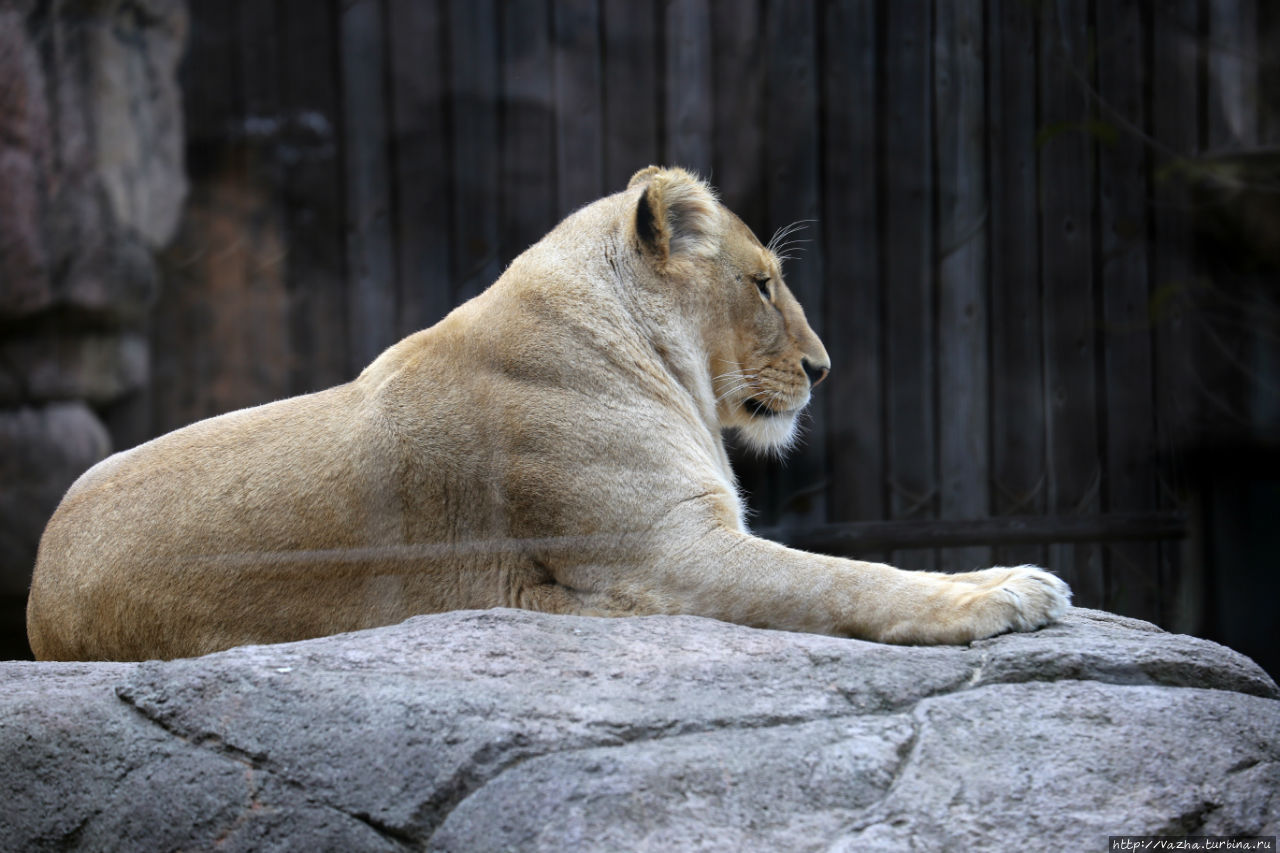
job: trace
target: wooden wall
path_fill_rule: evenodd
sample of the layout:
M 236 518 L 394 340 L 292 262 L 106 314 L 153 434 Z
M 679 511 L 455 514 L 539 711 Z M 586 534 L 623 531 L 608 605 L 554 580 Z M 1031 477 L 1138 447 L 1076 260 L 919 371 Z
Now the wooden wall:
M 212 413 L 343 382 L 399 336 L 432 323 L 495 279 L 507 262 L 575 207 L 623 187 L 632 171 L 654 162 L 700 171 L 762 238 L 797 220 L 808 223 L 787 277 L 831 351 L 835 370 L 817 395 L 803 448 L 785 464 L 739 460 L 759 525 L 803 543 L 929 568 L 963 569 L 996 561 L 1045 563 L 1074 584 L 1078 602 L 1194 628 L 1199 565 L 1184 558 L 1195 538 L 1193 450 L 1216 442 L 1273 438 L 1278 415 L 1276 308 L 1265 235 L 1246 245 L 1260 260 L 1231 265 L 1204 248 L 1203 226 L 1239 211 L 1256 177 L 1241 162 L 1271 169 L 1280 135 L 1277 12 L 1261 0 L 857 0 L 525 0 L 192 0 L 193 31 L 184 74 L 193 193 L 183 233 L 166 261 L 168 281 L 153 327 L 154 387 L 112 416 L 118 439 L 127 444 Z

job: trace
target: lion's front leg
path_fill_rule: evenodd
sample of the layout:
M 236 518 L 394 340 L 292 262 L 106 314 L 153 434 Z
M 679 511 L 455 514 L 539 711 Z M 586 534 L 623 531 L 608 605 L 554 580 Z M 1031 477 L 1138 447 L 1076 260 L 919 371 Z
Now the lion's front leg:
M 995 568 L 959 575 L 905 571 L 887 565 L 834 558 L 795 550 L 733 530 L 721 530 L 700 539 L 698 546 L 614 567 L 606 581 L 653 593 L 651 600 L 664 602 L 661 612 L 682 612 L 762 627 L 840 635 L 900 644 L 966 643 L 1008 631 L 1033 630 L 1058 620 L 1071 600 L 1069 587 L 1054 575 L 1034 567 Z

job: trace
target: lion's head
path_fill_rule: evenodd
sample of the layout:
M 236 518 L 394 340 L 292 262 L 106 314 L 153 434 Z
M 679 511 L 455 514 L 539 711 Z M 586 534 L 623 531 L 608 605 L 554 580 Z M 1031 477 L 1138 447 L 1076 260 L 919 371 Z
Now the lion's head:
M 810 400 L 811 389 L 825 378 L 831 366 L 827 352 L 805 318 L 804 311 L 784 282 L 779 254 L 762 244 L 745 224 L 717 200 L 712 189 L 684 170 L 650 167 L 633 175 L 628 188 L 645 187 L 637 202 L 635 228 L 642 250 L 651 256 L 665 286 L 682 289 L 686 306 L 693 306 L 703 321 L 702 334 L 720 427 L 737 431 L 752 448 L 770 453 L 786 450 L 796 438 L 798 414 Z

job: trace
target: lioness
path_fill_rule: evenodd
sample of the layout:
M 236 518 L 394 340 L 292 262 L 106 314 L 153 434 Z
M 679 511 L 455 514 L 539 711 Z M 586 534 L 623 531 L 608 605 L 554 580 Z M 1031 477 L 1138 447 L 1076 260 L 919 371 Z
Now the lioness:
M 1061 616 L 1071 595 L 1063 581 L 1035 567 L 997 568 L 957 575 L 914 572 L 792 550 L 749 534 L 721 432 L 732 428 L 757 449 L 784 449 L 795 437 L 797 416 L 829 369 L 828 355 L 783 281 L 779 259 L 696 178 L 681 170 L 650 167 L 635 175 L 626 190 L 580 209 L 514 261 L 494 285 L 432 327 L 393 345 L 347 385 L 204 420 L 104 460 L 74 483 L 44 532 L 27 609 L 29 639 L 39 659 L 134 659 L 194 656 L 242 644 L 285 641 L 389 624 L 423 612 L 502 606 L 593 615 L 696 614 L 755 626 L 852 636 L 893 643 L 964 643 L 1009 630 L 1032 630 Z

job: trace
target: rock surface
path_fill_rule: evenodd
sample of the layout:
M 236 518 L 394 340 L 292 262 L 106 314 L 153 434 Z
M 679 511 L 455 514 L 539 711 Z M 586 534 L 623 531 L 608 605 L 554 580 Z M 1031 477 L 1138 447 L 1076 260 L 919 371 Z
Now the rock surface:
M 1104 849 L 1108 834 L 1275 834 L 1280 831 L 1280 690 L 1254 663 L 1228 649 L 1122 617 L 1076 609 L 1058 626 L 961 647 L 908 648 L 748 628 L 688 616 L 605 620 L 500 610 L 419 616 L 397 626 L 278 646 L 244 647 L 198 659 L 132 664 L 1 664 L 0 727 L 0 849 L 450 850 L 911 850 L 1009 848 Z

